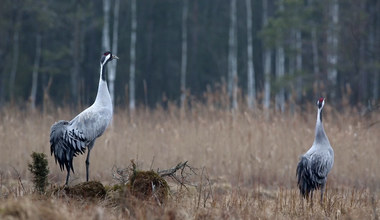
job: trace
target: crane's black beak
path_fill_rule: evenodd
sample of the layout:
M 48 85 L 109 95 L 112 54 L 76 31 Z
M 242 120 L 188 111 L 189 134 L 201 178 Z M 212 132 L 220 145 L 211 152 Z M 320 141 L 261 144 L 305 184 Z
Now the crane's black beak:
M 115 55 L 112 55 L 112 59 L 118 59 L 120 58 Z

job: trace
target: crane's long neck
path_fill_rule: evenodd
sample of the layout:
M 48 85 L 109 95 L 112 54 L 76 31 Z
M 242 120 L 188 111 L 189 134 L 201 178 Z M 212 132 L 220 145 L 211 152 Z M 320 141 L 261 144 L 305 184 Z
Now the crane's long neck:
M 105 107 L 111 107 L 112 109 L 112 103 L 111 98 L 109 93 L 107 84 L 106 79 L 105 71 L 106 67 L 106 64 L 101 64 L 100 67 L 100 76 L 98 90 L 96 98 L 94 104 L 98 104 Z
M 323 144 L 321 145 L 328 144 L 329 146 L 329 141 L 327 136 L 324 130 L 323 124 L 322 121 L 322 109 L 318 108 L 317 121 L 316 120 L 315 137 L 314 144 Z

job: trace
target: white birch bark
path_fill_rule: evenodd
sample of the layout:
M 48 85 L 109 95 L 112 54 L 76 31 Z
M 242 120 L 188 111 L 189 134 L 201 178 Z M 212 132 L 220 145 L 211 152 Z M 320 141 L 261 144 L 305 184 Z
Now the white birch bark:
M 236 0 L 231 0 L 230 11 L 230 18 L 229 39 L 229 43 L 228 64 L 228 69 L 229 73 L 228 82 L 228 92 L 232 102 L 232 106 L 231 106 L 233 110 L 237 109 L 238 105 L 237 104 L 237 80 L 238 82 L 237 75 L 237 31 L 236 12 L 237 14 L 236 7 Z
M 328 46 L 327 53 L 327 61 L 328 65 L 327 74 L 328 79 L 332 88 L 331 93 L 332 98 L 336 98 L 337 72 L 338 50 L 338 39 L 339 17 L 339 7 L 338 0 L 333 0 L 330 2 L 329 9 L 329 16 L 330 20 L 327 33 L 327 42 Z
M 17 72 L 18 67 L 19 51 L 19 37 L 21 22 L 21 12 L 18 12 L 15 25 L 13 37 L 13 44 L 12 63 L 10 75 L 9 85 L 9 89 L 10 101 L 13 102 L 14 96 L 14 90 L 15 80 Z
M 102 34 L 102 48 L 103 52 L 108 51 L 109 51 L 111 47 L 110 45 L 110 41 L 109 32 L 110 34 L 109 27 L 110 8 L 111 1 L 110 3 L 111 0 L 103 0 L 103 17 L 104 15 Z
M 270 85 L 271 65 L 271 52 L 269 48 L 265 48 L 264 51 L 264 55 L 263 59 L 264 65 L 263 63 L 264 69 L 264 94 L 263 105 L 264 109 L 269 109 L 270 107 L 270 97 L 271 89 Z M 263 0 L 263 19 L 262 17 L 263 23 L 263 27 L 265 27 L 268 23 L 268 0 Z
M 296 91 L 296 97 L 298 102 L 300 102 L 302 98 L 303 84 L 302 75 L 302 40 L 301 31 L 297 29 L 295 32 L 296 42 L 296 70 L 297 74 Z
M 32 84 L 30 96 L 30 106 L 33 111 L 35 108 L 36 96 L 37 92 L 38 80 L 39 67 L 40 63 L 41 51 L 41 34 L 37 34 L 36 37 L 36 51 L 33 69 L 32 76 Z
M 252 29 L 252 15 L 251 0 L 246 0 L 247 18 L 247 70 L 247 77 L 248 79 L 247 84 L 248 82 L 247 89 L 247 104 L 249 109 L 253 109 L 255 105 L 256 96 L 255 81 L 255 76 L 253 60 Z
M 375 61 L 379 53 L 379 51 L 375 51 L 374 49 L 373 54 L 374 54 L 370 59 L 370 68 L 373 73 L 372 88 L 372 99 L 376 102 L 379 98 L 379 84 L 380 76 L 379 69 L 375 67 Z M 375 43 L 376 34 L 374 33 L 380 33 L 379 27 L 374 25 L 376 24 L 376 21 L 375 20 L 374 24 L 370 25 L 369 37 L 368 42 L 368 48 L 376 48 Z
M 285 61 L 284 48 L 281 46 L 277 46 L 276 53 L 276 76 L 278 80 L 282 81 L 284 77 L 285 69 Z M 279 111 L 284 112 L 285 108 L 285 94 L 284 87 L 281 84 L 278 93 L 276 95 L 276 100 L 275 98 L 276 104 L 276 111 Z M 282 84 L 281 82 L 279 83 Z
M 187 60 L 187 27 L 188 7 L 188 0 L 183 0 L 182 22 L 182 46 L 181 65 L 181 77 L 180 82 L 181 98 L 181 109 L 184 109 L 185 105 L 186 97 L 186 80 Z
M 311 31 L 311 36 L 312 54 L 312 61 L 314 78 L 317 86 L 317 91 L 320 91 L 320 74 L 319 61 L 318 46 L 318 42 L 316 26 L 315 22 L 312 22 L 311 25 L 312 26 Z M 311 8 L 314 7 L 313 4 L 313 0 L 309 0 L 308 2 L 308 6 Z
M 282 39 L 277 43 L 276 54 L 276 76 L 277 80 L 281 81 L 284 79 L 285 69 L 285 58 L 284 49 L 282 43 Z M 284 112 L 285 108 L 285 92 L 281 82 L 279 83 L 280 87 L 275 99 L 276 105 L 275 104 L 276 111 L 280 110 L 278 111 Z M 279 11 L 283 11 L 283 4 L 282 0 L 279 0 Z
M 137 20 L 137 11 L 136 0 L 131 0 L 131 31 L 130 60 L 130 67 L 129 88 L 129 109 L 132 111 L 136 110 L 135 109 L 135 73 L 136 47 L 136 40 Z
M 114 10 L 113 29 L 113 33 L 112 38 L 113 36 L 112 45 L 112 53 L 116 55 L 118 54 L 118 32 L 119 16 L 120 0 L 115 0 L 114 5 Z M 109 63 L 108 68 L 108 81 L 109 89 L 113 106 L 114 106 L 115 102 L 115 97 L 114 84 L 116 76 L 117 60 L 114 61 Z

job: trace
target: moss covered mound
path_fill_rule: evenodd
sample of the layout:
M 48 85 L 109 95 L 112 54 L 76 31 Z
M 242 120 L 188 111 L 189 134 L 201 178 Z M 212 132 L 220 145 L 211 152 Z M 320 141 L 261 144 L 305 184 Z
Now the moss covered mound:
M 71 197 L 87 199 L 101 199 L 105 198 L 106 194 L 106 190 L 102 183 L 101 183 L 97 181 L 90 181 L 71 186 L 65 186 L 54 189 L 53 190 L 52 194 L 56 195 L 60 195 L 64 194 Z
M 145 200 L 153 198 L 154 199 L 158 199 L 161 203 L 165 202 L 168 196 L 169 192 L 169 187 L 166 181 L 154 171 L 134 171 L 129 181 L 128 187 L 129 187 L 131 194 L 140 199 L 144 199 Z

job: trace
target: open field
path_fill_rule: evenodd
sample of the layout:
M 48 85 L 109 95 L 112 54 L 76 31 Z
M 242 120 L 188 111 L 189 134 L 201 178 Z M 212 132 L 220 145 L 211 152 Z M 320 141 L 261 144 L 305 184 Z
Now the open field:
M 60 171 L 50 153 L 49 138 L 50 126 L 60 119 L 70 120 L 76 113 L 61 108 L 45 114 L 26 112 L 10 108 L 3 109 L 0 116 L 0 183 L 1 187 L 0 202 L 0 215 L 23 219 L 71 219 L 117 219 L 125 217 L 143 219 L 267 219 L 343 218 L 366 219 L 377 218 L 380 213 L 380 113 L 374 112 L 364 117 L 355 111 L 337 112 L 327 104 L 324 110 L 324 127 L 335 152 L 335 163 L 327 183 L 328 192 L 322 208 L 315 197 L 313 208 L 301 201 L 296 186 L 295 172 L 299 156 L 305 152 L 313 143 L 316 114 L 315 106 L 310 106 L 302 113 L 278 115 L 273 114 L 266 120 L 263 112 L 250 113 L 242 111 L 233 115 L 227 112 L 204 107 L 197 107 L 182 117 L 179 110 L 171 106 L 167 112 L 160 110 L 148 111 L 137 111 L 132 120 L 125 110 L 116 109 L 112 126 L 96 142 L 90 158 L 90 179 L 101 181 L 104 185 L 111 185 L 115 183 L 112 177 L 112 166 L 127 167 L 133 158 L 141 169 L 164 169 L 186 160 L 194 167 L 204 168 L 210 178 L 211 190 L 210 198 L 205 199 L 198 188 L 190 186 L 188 191 L 172 187 L 172 194 L 167 203 L 161 206 L 148 201 L 143 202 L 130 198 L 126 205 L 117 208 L 109 205 L 107 199 L 96 203 L 90 201 L 38 196 L 32 193 L 31 176 L 27 169 L 27 165 L 31 160 L 30 155 L 34 151 L 48 154 L 50 172 L 49 181 L 54 184 L 63 185 L 66 173 Z M 75 174 L 70 184 L 75 184 L 85 181 L 85 155 L 74 159 Z M 18 179 L 17 171 L 20 175 L 22 187 Z

